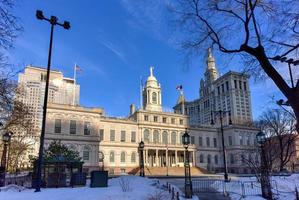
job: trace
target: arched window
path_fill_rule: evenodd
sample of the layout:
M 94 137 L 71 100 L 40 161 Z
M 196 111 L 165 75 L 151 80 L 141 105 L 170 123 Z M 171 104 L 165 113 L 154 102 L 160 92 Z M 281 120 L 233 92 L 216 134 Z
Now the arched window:
M 150 133 L 148 129 L 145 129 L 144 132 L 144 142 L 145 142 L 149 143 L 150 141 Z
M 204 163 L 204 155 L 202 154 L 200 154 L 200 163 Z
M 115 160 L 115 156 L 114 151 L 111 151 L 109 156 L 109 160 L 112 164 Z
M 207 163 L 210 164 L 211 162 L 211 155 L 208 155 L 207 158 Z
M 134 163 L 136 162 L 136 153 L 134 152 L 132 152 L 131 157 L 131 162 Z
M 73 144 L 69 144 L 68 147 L 70 150 L 77 151 L 77 149 L 75 145 Z
M 232 154 L 230 154 L 230 163 L 233 164 L 234 164 L 234 155 Z
M 153 135 L 153 142 L 156 143 L 160 143 L 160 132 L 159 134 L 158 130 L 154 130 Z
M 167 131 L 163 131 L 162 136 L 162 143 L 164 144 L 168 144 L 168 135 Z
M 214 159 L 215 164 L 218 164 L 218 155 L 216 155 L 215 154 Z
M 91 151 L 90 147 L 86 146 L 84 146 L 83 151 L 83 159 L 84 161 L 88 161 L 90 158 L 90 151 Z
M 171 144 L 176 144 L 176 132 L 172 132 L 171 135 Z
M 184 144 L 181 142 L 183 141 L 183 137 L 182 137 L 184 133 L 185 132 L 181 132 L 180 135 L 180 144 Z
M 152 94 L 152 102 L 153 104 L 157 104 L 157 94 L 158 93 L 154 92 Z
M 126 159 L 125 156 L 126 158 L 126 153 L 125 152 L 121 152 L 121 156 L 120 160 L 123 164 L 124 163 Z

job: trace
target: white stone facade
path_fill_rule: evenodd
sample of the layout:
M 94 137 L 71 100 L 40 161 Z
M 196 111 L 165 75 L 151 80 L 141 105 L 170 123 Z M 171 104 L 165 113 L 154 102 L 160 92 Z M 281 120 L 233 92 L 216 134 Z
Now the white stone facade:
M 223 156 L 221 134 L 219 126 L 190 126 L 189 121 L 189 116 L 178 113 L 162 112 L 161 93 L 161 89 L 160 85 L 154 76 L 152 70 L 149 77 L 151 83 L 146 84 L 145 88 L 143 88 L 144 105 L 144 109 L 134 110 L 132 106 L 129 117 L 125 118 L 120 118 L 105 116 L 103 109 L 87 108 L 77 106 L 58 104 L 49 104 L 48 108 L 46 132 L 46 146 L 53 140 L 58 140 L 79 151 L 84 161 L 84 167 L 86 171 L 102 168 L 109 170 L 110 174 L 129 173 L 133 173 L 139 167 L 139 158 L 138 145 L 141 140 L 145 142 L 144 160 L 146 167 L 183 167 L 184 157 L 184 149 L 181 139 L 182 134 L 187 130 L 191 133 L 191 143 L 189 147 L 191 166 L 195 166 L 218 172 L 223 172 Z M 255 147 L 255 135 L 258 131 L 256 128 L 239 125 L 233 125 L 231 126 L 224 124 L 224 138 L 227 158 L 228 170 L 235 173 L 250 173 L 249 169 L 241 161 L 241 156 L 248 156 L 246 151 Z M 157 99 L 152 100 L 152 92 L 157 93 Z
M 27 66 L 24 71 L 24 73 L 19 73 L 18 83 L 19 87 L 24 88 L 24 96 L 20 97 L 23 102 L 31 109 L 33 116 L 33 120 L 35 127 L 35 129 L 40 130 L 41 127 L 42 117 L 44 98 L 46 79 L 46 69 L 38 67 L 32 66 Z M 50 75 L 48 102 L 52 103 L 73 105 L 79 105 L 80 89 L 79 85 L 75 84 L 74 79 L 64 77 L 61 71 L 51 70 Z
M 182 109 L 184 108 L 185 112 L 190 118 L 190 126 L 205 125 L 209 125 L 211 122 L 211 118 L 213 117 L 216 124 L 219 124 L 219 120 L 215 120 L 215 117 L 210 113 L 213 111 L 230 111 L 231 117 L 233 124 L 245 124 L 247 125 L 252 123 L 252 115 L 251 100 L 249 82 L 249 76 L 241 73 L 231 71 L 219 77 L 217 69 L 215 64 L 215 60 L 212 54 L 211 50 L 209 50 L 209 54 L 207 60 L 207 66 L 205 74 L 205 78 L 200 80 L 199 98 L 195 100 L 191 101 L 183 101 L 179 100 L 177 105 L 174 107 L 175 113 L 183 113 Z M 228 112 L 224 117 L 224 124 L 228 124 L 229 120 Z M 180 99 L 186 99 L 181 97 L 180 97 Z

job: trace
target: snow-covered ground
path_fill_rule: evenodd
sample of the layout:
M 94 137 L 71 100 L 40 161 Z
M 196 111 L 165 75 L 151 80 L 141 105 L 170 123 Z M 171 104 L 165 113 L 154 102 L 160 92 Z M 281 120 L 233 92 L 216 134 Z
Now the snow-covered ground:
M 273 193 L 276 198 L 276 199 L 283 200 L 291 200 L 295 199 L 295 187 L 299 188 L 299 174 L 294 174 L 290 176 L 275 176 L 271 178 L 272 181 Z M 240 181 L 244 183 L 246 183 L 244 185 L 246 192 L 250 195 L 248 195 L 243 199 L 250 200 L 259 200 L 263 199 L 260 195 L 261 195 L 260 184 L 256 182 L 256 183 L 252 184 L 251 181 L 256 181 L 256 177 L 239 177 L 241 178 L 235 177 L 237 178 L 233 178 L 233 182 L 227 183 L 227 190 L 229 191 L 230 197 L 234 200 L 239 200 L 241 196 L 240 187 L 236 187 L 234 184 L 234 181 Z
M 7 186 L 6 188 L 1 188 L 0 196 L 0 200 L 62 200 L 60 199 L 67 200 L 150 200 L 161 199 L 166 200 L 171 199 L 170 194 L 162 188 L 162 183 L 158 183 L 156 179 L 152 179 L 144 178 L 136 176 L 122 176 L 122 177 L 110 179 L 108 182 L 108 187 L 104 188 L 91 188 L 87 186 L 86 187 L 66 188 L 52 188 L 42 189 L 42 192 L 34 193 L 34 189 L 26 189 L 19 192 L 18 189 L 11 186 Z M 126 191 L 122 191 L 125 189 Z

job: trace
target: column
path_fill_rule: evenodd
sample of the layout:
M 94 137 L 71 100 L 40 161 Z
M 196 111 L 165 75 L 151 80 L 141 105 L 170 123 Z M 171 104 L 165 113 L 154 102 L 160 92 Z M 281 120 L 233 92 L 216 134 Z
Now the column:
M 196 160 L 195 151 L 192 151 L 193 155 L 192 154 L 193 158 L 192 156 L 193 160 L 193 162 L 192 166 L 195 167 L 196 165 Z
M 146 157 L 146 161 L 148 167 L 149 165 L 148 152 L 150 150 L 146 150 L 146 156 L 145 154 Z
M 156 167 L 160 166 L 159 165 L 159 160 L 158 153 L 158 149 L 156 149 L 156 154 L 155 159 Z
M 166 153 L 165 155 L 166 157 L 165 156 L 166 168 L 169 164 L 168 157 L 168 149 L 166 149 Z
M 177 150 L 175 150 L 175 166 L 177 163 Z

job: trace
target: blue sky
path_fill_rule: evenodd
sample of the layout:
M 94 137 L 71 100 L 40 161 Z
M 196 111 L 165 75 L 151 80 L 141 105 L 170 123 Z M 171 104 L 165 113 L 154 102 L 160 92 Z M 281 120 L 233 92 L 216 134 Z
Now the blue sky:
M 93 0 L 64 1 L 54 0 L 33 0 L 29 1 L 19 1 L 15 9 L 15 13 L 21 20 L 24 30 L 16 41 L 15 48 L 8 51 L 12 62 L 20 69 L 27 65 L 46 66 L 48 52 L 50 25 L 44 21 L 40 21 L 35 18 L 35 13 L 37 9 L 43 10 L 45 16 L 56 15 L 61 21 L 66 20 L 70 21 L 71 29 L 66 31 L 60 27 L 55 27 L 52 59 L 52 68 L 62 71 L 68 77 L 72 77 L 74 63 L 78 64 L 82 70 L 78 75 L 77 81 L 81 86 L 81 104 L 85 106 L 103 107 L 107 114 L 114 116 L 127 116 L 131 102 L 139 106 L 139 93 L 140 75 L 145 80 L 149 73 L 149 67 L 154 66 L 154 73 L 162 87 L 162 98 L 163 106 L 167 108 L 174 106 L 179 93 L 175 89 L 178 84 L 183 84 L 185 94 L 188 100 L 198 99 L 199 82 L 202 77 L 206 66 L 205 61 L 206 52 L 199 52 L 198 56 L 194 57 L 188 65 L 184 61 L 184 57 L 178 47 L 177 38 L 167 20 L 169 16 L 167 10 L 164 5 L 165 1 L 154 1 L 146 0 L 142 1 L 126 0 L 103 0 L 99 1 Z M 273 95 L 278 99 L 282 97 L 270 79 L 259 83 L 251 82 L 253 115 L 255 119 L 269 104 Z M 243 63 L 228 56 L 215 51 L 216 64 L 221 75 L 230 70 L 241 70 Z

